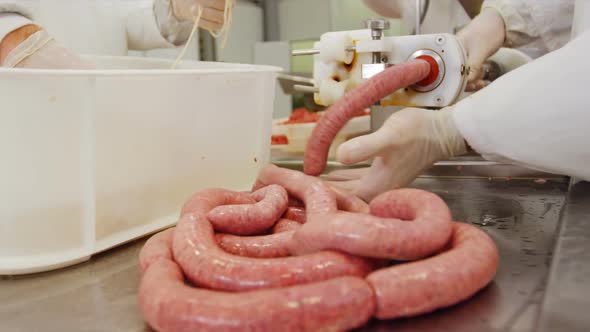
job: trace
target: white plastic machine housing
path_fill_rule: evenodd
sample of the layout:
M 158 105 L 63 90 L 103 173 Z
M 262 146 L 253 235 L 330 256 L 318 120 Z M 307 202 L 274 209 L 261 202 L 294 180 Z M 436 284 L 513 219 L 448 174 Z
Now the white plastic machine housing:
M 402 63 L 412 58 L 420 51 L 438 56 L 442 64 L 439 69 L 441 76 L 440 82 L 430 91 L 420 91 L 415 87 L 400 89 L 381 101 L 382 106 L 444 107 L 452 104 L 458 99 L 465 87 L 467 75 L 465 51 L 454 35 L 448 34 L 436 34 L 384 37 L 379 40 L 372 40 L 371 35 L 371 29 L 350 31 L 332 32 L 325 33 L 314 46 L 320 52 L 314 56 L 314 76 L 315 86 L 319 92 L 314 95 L 316 103 L 326 106 L 331 105 L 348 91 L 364 81 L 362 74 L 363 65 L 373 64 L 373 53 L 378 52 L 387 59 L 386 63 L 393 65 Z M 341 56 L 346 52 L 348 57 Z

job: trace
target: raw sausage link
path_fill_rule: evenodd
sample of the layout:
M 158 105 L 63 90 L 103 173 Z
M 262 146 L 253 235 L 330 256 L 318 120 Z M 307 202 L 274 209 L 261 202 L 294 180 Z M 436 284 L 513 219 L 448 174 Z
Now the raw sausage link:
M 272 184 L 277 184 L 283 187 L 292 195 L 304 202 L 307 214 L 318 214 L 336 212 L 339 208 L 346 211 L 364 213 L 369 213 L 369 206 L 364 201 L 353 194 L 342 190 L 331 188 L 324 182 L 318 178 L 306 175 L 296 171 L 282 168 L 269 164 L 262 168 L 260 172 L 254 188 L 260 188 Z
M 331 190 L 327 184 L 317 178 L 309 176 L 297 171 L 282 168 L 269 164 L 262 168 L 260 172 L 254 188 L 259 188 L 273 184 L 279 185 L 285 188 L 289 194 L 302 201 L 305 205 L 307 215 L 314 214 L 325 214 L 337 211 L 337 200 L 335 192 Z
M 376 271 L 370 274 L 367 279 L 375 291 L 377 302 L 376 318 L 387 319 L 414 316 L 452 305 L 467 299 L 483 288 L 494 278 L 497 268 L 499 258 L 497 249 L 493 241 L 486 233 L 471 225 L 462 223 L 454 223 L 452 239 L 449 250 L 436 256 L 420 261 L 398 265 Z
M 197 210 L 201 206 L 204 199 L 209 196 L 214 197 L 219 204 L 217 205 L 244 204 L 256 204 L 256 200 L 252 197 L 250 193 L 244 192 L 236 192 L 218 188 L 211 188 L 203 190 L 192 195 L 188 201 L 183 206 L 181 210 L 181 217 L 188 213 L 191 213 Z
M 330 189 L 335 192 L 338 206 L 339 210 L 351 212 L 362 213 L 369 213 L 369 205 L 364 201 L 357 196 L 352 193 L 347 191 L 344 189 L 333 186 L 330 186 Z
M 375 310 L 375 300 L 372 290 L 365 280 L 353 277 L 342 277 L 320 282 L 277 289 L 252 291 L 245 293 L 227 293 L 193 288 L 186 285 L 181 269 L 171 258 L 169 233 L 149 241 L 144 248 L 141 264 L 145 269 L 140 285 L 139 294 L 139 302 L 143 315 L 148 323 L 155 329 L 162 332 L 205 331 L 343 331 L 359 327 L 367 322 Z M 150 252 L 160 252 L 159 259 L 154 260 Z M 168 253 L 163 249 L 168 247 Z
M 306 222 L 306 213 L 305 208 L 301 207 L 288 207 L 284 214 L 283 213 L 283 218 L 286 219 L 298 222 L 298 223 L 302 224 Z
M 425 60 L 413 60 L 389 68 L 357 86 L 328 108 L 315 127 L 307 144 L 304 157 L 304 170 L 307 175 L 318 175 L 325 169 L 328 151 L 333 140 L 337 134 L 347 122 L 360 112 L 364 111 L 368 107 L 392 93 L 400 89 L 411 85 L 424 79 L 430 73 L 430 65 Z
M 305 256 L 267 259 L 261 259 L 237 256 L 226 253 L 217 244 L 211 224 L 206 217 L 207 213 L 213 208 L 226 201 L 228 195 L 222 192 L 218 192 L 214 195 L 209 191 L 204 191 L 202 195 L 193 195 L 193 213 L 185 214 L 180 220 L 174 233 L 173 247 L 174 259 L 182 268 L 188 279 L 196 285 L 222 290 L 235 291 L 286 286 L 330 279 L 340 276 L 365 276 L 372 268 L 372 263 L 367 260 L 332 251 L 324 251 Z
M 423 258 L 438 252 L 444 247 L 451 235 L 452 229 L 451 214 L 446 204 L 436 194 L 416 189 L 399 189 L 382 194 L 374 199 L 370 204 L 372 215 L 343 212 L 339 212 L 329 216 L 308 216 L 308 220 L 294 235 L 290 245 L 293 253 L 303 254 L 326 249 L 338 250 L 365 257 L 384 258 L 399 260 L 411 260 Z
M 297 221 L 288 219 L 282 219 L 277 222 L 273 228 L 273 234 L 279 233 L 287 231 L 294 231 L 300 228 L 301 227 L 301 223 Z
M 374 310 L 374 297 L 370 287 L 362 278 L 342 277 L 316 283 L 269 290 L 262 290 L 244 293 L 228 293 L 192 288 L 184 283 L 182 272 L 174 262 L 167 260 L 157 262 L 147 270 L 140 284 L 139 301 L 143 315 L 151 326 L 158 331 L 167 332 L 204 331 L 346 331 L 364 325 L 370 318 Z
M 140 265 L 140 272 L 144 273 L 148 266 L 154 262 L 160 259 L 166 259 L 171 260 L 172 258 L 171 248 L 172 239 L 174 232 L 174 228 L 171 228 L 164 231 L 158 233 L 149 238 L 141 249 L 139 257 Z
M 204 190 L 192 196 L 183 208 L 180 221 L 176 227 L 157 234 L 148 240 L 140 253 L 140 269 L 142 276 L 139 295 L 142 312 L 148 323 L 158 331 L 277 331 L 341 331 L 354 328 L 366 323 L 371 316 L 382 319 L 414 316 L 452 305 L 467 299 L 484 287 L 494 278 L 498 263 L 498 253 L 494 243 L 484 232 L 470 225 L 452 222 L 450 211 L 444 202 L 435 194 L 415 189 L 401 189 L 384 193 L 367 205 L 346 191 L 335 191 L 319 179 L 294 171 L 266 165 L 261 172 L 253 193 L 242 193 L 219 189 Z M 227 225 L 233 234 L 215 234 L 211 218 L 219 225 Z M 273 234 L 258 236 L 235 236 L 236 232 L 254 233 L 272 229 Z M 388 262 L 382 258 L 400 260 L 423 260 L 386 267 Z M 192 288 L 185 281 L 186 277 L 192 284 L 213 290 Z M 286 207 L 303 201 L 304 207 Z M 280 219 L 281 215 L 299 220 Z M 287 257 L 290 253 L 303 256 Z
M 265 258 L 286 257 L 290 255 L 288 244 L 295 230 L 291 230 L 269 235 L 253 236 L 240 236 L 228 234 L 217 234 L 215 235 L 217 243 L 222 249 L 228 253 L 235 255 L 248 257 Z M 302 226 L 298 223 L 294 222 L 298 227 Z
M 258 202 L 254 204 L 244 204 L 224 205 L 213 208 L 207 215 L 207 217 L 214 227 L 216 231 L 238 235 L 247 235 L 258 234 L 272 227 L 286 209 L 288 205 L 288 196 L 286 191 L 283 187 L 276 185 L 270 185 L 253 192 L 252 197 Z

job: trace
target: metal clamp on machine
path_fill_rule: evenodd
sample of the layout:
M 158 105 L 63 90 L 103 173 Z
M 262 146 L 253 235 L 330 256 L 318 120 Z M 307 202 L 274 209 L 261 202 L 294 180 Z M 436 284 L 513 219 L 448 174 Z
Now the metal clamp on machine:
M 371 107 L 371 130 L 376 130 L 395 111 L 405 107 L 440 108 L 456 103 L 465 88 L 468 73 L 465 50 L 453 34 L 434 34 L 384 37 L 384 31 L 389 30 L 389 21 L 382 19 L 372 19 L 365 22 L 366 29 L 360 30 L 324 33 L 312 50 L 295 50 L 292 55 L 314 55 L 313 86 L 296 86 L 299 91 L 314 93 L 314 100 L 318 105 L 329 106 L 363 81 L 384 70 L 388 67 L 414 59 L 421 59 L 430 63 L 431 69 L 430 74 L 422 81 L 405 89 L 398 90 Z

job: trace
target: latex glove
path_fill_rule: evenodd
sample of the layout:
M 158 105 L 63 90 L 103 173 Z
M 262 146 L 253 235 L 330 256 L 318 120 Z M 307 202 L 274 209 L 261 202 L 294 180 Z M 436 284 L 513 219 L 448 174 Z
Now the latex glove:
M 202 13 L 199 25 L 202 28 L 211 31 L 219 31 L 224 24 L 224 14 L 226 2 L 232 0 L 172 0 L 173 14 L 180 20 L 187 20 L 194 21 L 198 14 L 200 8 L 202 8 Z M 233 0 L 231 4 L 233 7 Z
M 62 46 L 57 42 L 43 29 L 31 35 L 11 50 L 3 61 L 3 67 L 9 67 L 39 69 L 91 69 L 95 67 L 91 64 L 81 59 L 79 55 Z
M 337 181 L 330 184 L 350 190 L 363 199 L 369 201 L 379 194 L 389 190 L 406 186 L 425 170 L 432 166 L 435 162 L 466 153 L 467 149 L 464 139 L 455 126 L 451 107 L 438 111 L 434 111 L 415 108 L 408 108 L 393 114 L 377 132 L 355 138 L 342 144 L 337 151 L 337 159 L 346 166 L 374 158 L 370 170 L 352 170 L 348 172 L 338 172 L 327 176 L 327 180 Z
M 470 69 L 468 80 L 467 91 L 473 91 L 482 88 L 485 84 L 482 79 L 484 74 L 483 69 L 483 65 L 485 61 L 502 47 L 506 35 L 504 22 L 502 16 L 494 8 L 486 8 L 473 20 L 464 28 L 456 34 L 459 41 L 465 49 L 467 54 L 467 62 Z

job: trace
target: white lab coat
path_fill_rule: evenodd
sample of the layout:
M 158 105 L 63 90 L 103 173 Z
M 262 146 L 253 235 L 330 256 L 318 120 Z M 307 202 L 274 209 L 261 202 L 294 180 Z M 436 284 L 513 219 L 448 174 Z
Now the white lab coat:
M 572 18 L 573 14 L 574 0 L 485 0 L 481 9 L 492 8 L 498 11 L 505 21 L 507 33 L 505 46 L 518 49 L 532 58 L 536 58 L 559 48 L 569 41 Z M 425 34 L 442 32 L 454 33 L 471 21 L 458 0 L 431 0 L 427 14 L 421 27 L 421 33 Z M 402 19 L 406 33 L 411 33 L 415 26 L 416 0 L 364 0 L 372 9 L 385 16 L 398 16 Z M 426 1 L 422 0 L 423 8 Z
M 575 22 L 580 35 L 563 47 L 540 58 L 505 75 L 486 88 L 456 104 L 453 114 L 456 126 L 470 145 L 487 159 L 495 161 L 510 163 L 547 172 L 569 175 L 590 181 L 590 129 L 590 111 L 588 107 L 587 90 L 590 85 L 590 62 L 585 58 L 590 50 L 590 31 L 588 27 L 590 15 L 579 15 L 585 22 Z M 576 4 L 576 17 L 578 10 L 590 13 L 590 1 L 578 0 Z
M 558 49 L 564 45 L 570 40 L 575 0 L 485 0 L 481 9 L 492 8 L 499 12 L 505 22 L 506 32 L 505 47 L 518 48 L 533 58 L 536 58 L 554 50 Z
M 85 54 L 108 55 L 127 55 L 128 50 L 146 50 L 156 48 L 167 48 L 177 46 L 176 42 L 171 42 L 162 35 L 151 1 L 95 0 L 24 0 L 14 1 L 0 0 L 0 41 L 7 34 L 16 28 L 34 22 L 42 26 L 57 40 L 65 46 L 78 53 Z M 191 24 L 182 24 L 177 27 L 183 30 L 182 34 L 188 36 Z M 163 4 L 163 0 L 154 0 Z

